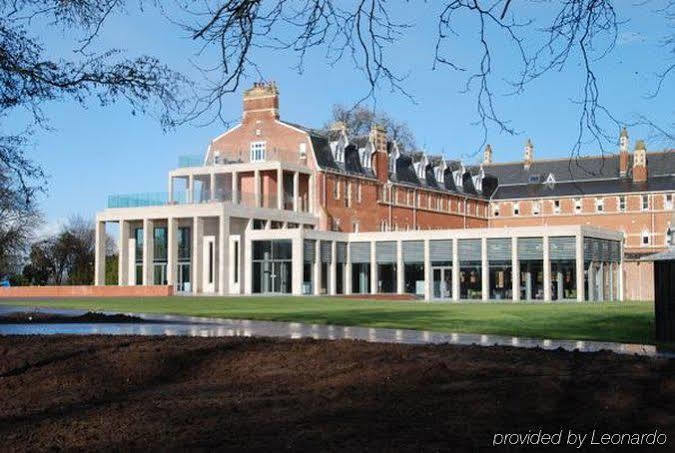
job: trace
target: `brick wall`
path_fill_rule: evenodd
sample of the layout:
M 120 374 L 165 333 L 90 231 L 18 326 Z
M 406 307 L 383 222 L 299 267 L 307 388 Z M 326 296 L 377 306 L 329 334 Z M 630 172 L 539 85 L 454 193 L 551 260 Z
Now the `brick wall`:
M 17 298 L 55 298 L 78 297 L 150 297 L 173 296 L 173 287 L 169 285 L 163 286 L 159 285 L 151 286 L 87 286 L 36 286 L 14 287 L 0 287 L 0 299 Z

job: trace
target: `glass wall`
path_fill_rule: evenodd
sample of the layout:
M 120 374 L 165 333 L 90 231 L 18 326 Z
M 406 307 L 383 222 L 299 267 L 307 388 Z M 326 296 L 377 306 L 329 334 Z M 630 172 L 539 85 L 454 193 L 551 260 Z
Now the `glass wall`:
M 314 282 L 314 266 L 316 258 L 316 240 L 304 240 L 303 251 L 303 277 L 302 294 L 313 294 Z
M 135 285 L 143 285 L 144 281 L 143 274 L 143 251 L 144 245 L 143 232 L 143 228 L 137 228 L 134 230 L 135 244 Z
M 453 245 L 452 240 L 431 240 L 429 243 L 429 250 L 432 279 L 432 298 L 437 299 L 450 299 L 453 297 L 452 272 L 452 267 Z
M 330 290 L 331 272 L 332 250 L 332 241 L 320 241 L 321 265 L 321 277 L 320 294 L 328 294 Z
M 481 239 L 460 239 L 458 242 L 458 251 L 460 266 L 459 272 L 460 278 L 460 299 L 482 299 L 482 263 L 481 258 L 482 254 Z
M 155 227 L 153 234 L 153 269 L 154 285 L 167 285 L 167 227 Z
M 576 279 L 576 238 L 572 236 L 567 237 L 551 237 L 549 240 L 549 255 L 551 263 L 551 278 L 552 282 L 551 297 L 554 300 L 576 300 L 577 296 Z
M 512 299 L 513 295 L 512 268 L 512 242 L 511 238 L 487 238 L 487 249 L 489 268 L 489 299 L 500 300 L 505 300 Z
M 370 292 L 370 258 L 371 242 L 354 242 L 349 244 L 350 250 L 352 293 L 357 294 L 364 294 Z
M 520 270 L 520 300 L 544 300 L 543 257 L 543 238 L 537 237 L 535 238 L 518 238 L 518 255 Z
M 252 293 L 291 293 L 292 279 L 292 245 L 291 240 L 266 240 L 262 241 L 252 241 L 253 254 L 252 269 Z
M 415 294 L 421 297 L 424 297 L 424 282 L 425 278 L 424 257 L 424 241 L 402 241 L 402 256 L 404 263 L 404 292 L 411 294 Z
M 618 264 L 621 258 L 620 243 L 617 241 L 586 237 L 584 240 L 584 277 L 585 299 L 589 301 L 596 301 L 615 300 L 619 299 L 619 281 Z
M 397 290 L 397 250 L 395 241 L 382 241 L 376 243 L 377 280 L 378 284 L 377 293 L 395 293 Z
M 182 291 L 187 292 L 191 291 L 191 231 L 190 227 L 180 227 L 177 231 L 177 257 L 178 261 L 177 266 L 176 283 L 177 291 Z
M 344 294 L 345 276 L 345 266 L 347 254 L 347 244 L 344 242 L 336 242 L 336 269 L 335 276 L 336 280 L 335 285 L 337 295 L 338 294 Z

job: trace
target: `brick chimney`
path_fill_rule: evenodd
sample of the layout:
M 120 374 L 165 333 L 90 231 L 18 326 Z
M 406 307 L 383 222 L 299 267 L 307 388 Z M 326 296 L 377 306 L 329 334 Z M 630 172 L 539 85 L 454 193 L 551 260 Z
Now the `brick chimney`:
M 487 144 L 484 151 L 483 160 L 483 164 L 488 165 L 492 163 L 493 153 L 492 149 L 490 144 Z
M 279 119 L 279 93 L 275 82 L 257 82 L 249 89 L 244 92 L 243 101 L 243 117 L 244 121 L 275 118 Z
M 635 147 L 633 163 L 633 182 L 646 182 L 648 175 L 647 161 L 646 154 L 646 148 L 645 144 L 643 140 L 637 140 Z
M 525 169 L 529 169 L 531 165 L 534 161 L 534 148 L 530 138 L 528 138 L 524 150 L 524 167 Z
M 624 177 L 628 174 L 628 170 L 630 155 L 628 148 L 628 134 L 626 129 L 624 126 L 620 134 L 619 148 L 620 146 L 619 159 L 619 164 L 620 176 Z
M 384 183 L 388 182 L 388 170 L 387 135 L 386 130 L 382 125 L 374 124 L 371 129 L 370 136 L 372 142 L 375 148 L 375 151 L 372 158 L 373 160 L 373 168 L 378 180 Z

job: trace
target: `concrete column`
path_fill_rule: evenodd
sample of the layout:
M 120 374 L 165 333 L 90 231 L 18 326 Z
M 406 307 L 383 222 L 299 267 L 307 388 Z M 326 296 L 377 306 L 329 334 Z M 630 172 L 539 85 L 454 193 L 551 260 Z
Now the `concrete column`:
M 563 299 L 564 297 L 563 285 L 564 283 L 564 275 L 559 265 L 556 273 L 557 289 L 557 300 L 559 301 Z
M 376 260 L 376 241 L 371 241 L 370 258 L 370 294 L 376 294 L 379 292 L 378 289 L 377 261 Z
M 177 266 L 177 219 L 173 217 L 169 217 L 167 220 L 167 284 L 173 286 L 176 284 Z
M 551 301 L 552 296 L 551 293 L 551 269 L 550 258 L 549 239 L 549 235 L 543 235 L 543 274 L 544 296 L 544 301 Z
M 576 285 L 577 301 L 582 303 L 585 299 L 584 288 L 584 258 L 583 241 L 583 237 L 580 233 L 576 237 L 576 256 Z
M 430 249 L 429 251 L 430 244 L 428 239 L 425 239 L 424 242 L 424 294 L 425 300 L 431 300 L 432 292 L 432 274 L 430 258 Z
M 489 300 L 489 263 L 487 251 L 487 240 L 484 236 L 481 240 L 481 261 L 482 279 L 481 277 L 482 286 L 481 293 L 483 302 Z
M 230 217 L 223 213 L 219 217 L 219 234 L 218 241 L 219 245 L 218 266 L 218 291 L 220 295 L 224 295 L 229 294 L 229 275 L 227 271 L 229 267 L 229 237 L 230 233 L 229 229 L 230 223 Z
M 253 277 L 252 254 L 252 242 L 249 236 L 245 235 L 242 242 L 240 242 L 240 253 L 242 254 L 243 260 L 242 268 L 239 272 L 243 271 L 244 281 L 244 294 L 248 295 L 252 295 L 252 281 Z M 293 280 L 292 285 L 292 290 L 293 294 L 297 294 L 295 285 L 296 259 L 297 251 L 295 238 L 292 243 L 292 276 Z M 260 274 L 255 277 L 260 279 Z
M 606 295 L 604 289 L 604 279 L 605 267 L 604 262 L 600 262 L 598 272 L 596 277 L 598 282 L 597 289 L 598 287 L 598 301 L 604 301 Z
M 609 262 L 608 265 L 609 279 L 608 277 L 609 285 L 609 299 L 607 300 L 616 300 L 616 298 L 614 292 L 614 264 L 611 262 Z
M 453 244 L 452 269 L 452 299 L 455 301 L 459 301 L 460 291 L 460 266 L 458 248 L 458 238 L 452 238 Z
M 397 257 L 396 255 L 397 263 L 397 294 L 405 294 L 405 277 L 404 270 L 405 270 L 402 251 L 402 241 L 397 239 Z
M 154 284 L 154 222 L 147 218 L 143 220 L 143 280 L 142 284 L 146 286 Z
M 300 209 L 300 204 L 298 199 L 299 195 L 299 172 L 295 171 L 293 174 L 293 211 L 297 213 Z
M 515 302 L 520 300 L 520 264 L 518 256 L 518 237 L 512 237 L 512 300 Z
M 321 293 L 322 266 L 322 261 L 320 245 L 321 240 L 315 240 L 315 259 L 313 265 L 313 295 L 320 295 Z
M 336 241 L 331 241 L 331 261 L 329 267 L 330 271 L 329 276 L 329 295 L 335 295 L 336 293 L 337 266 L 337 261 L 336 252 L 337 250 Z
M 292 240 L 292 276 L 293 280 L 292 285 L 292 291 L 294 295 L 302 295 L 303 273 L 303 266 L 304 262 L 303 255 L 303 239 L 301 235 Z
M 101 286 L 105 285 L 105 276 L 106 260 L 105 245 L 106 241 L 105 222 L 96 221 L 95 234 L 95 267 L 94 284 L 97 286 Z
M 620 301 L 624 301 L 624 277 L 623 260 L 623 256 L 622 254 L 621 261 L 617 264 L 618 270 L 617 268 L 618 276 L 618 292 L 619 290 L 618 299 Z
M 202 284 L 202 271 L 201 267 L 202 263 L 202 253 L 204 224 L 204 219 L 200 217 L 193 217 L 193 224 L 192 247 L 192 292 L 195 293 L 201 292 Z
M 527 261 L 525 267 L 525 269 L 524 274 L 526 278 L 525 289 L 525 299 L 527 300 L 531 300 L 533 299 L 532 294 L 532 278 L 531 267 L 529 263 L 529 261 Z
M 587 275 L 588 283 L 588 300 L 591 301 L 597 300 L 596 287 L 597 282 L 596 277 L 595 266 L 593 261 L 591 261 L 588 266 L 588 277 Z
M 260 171 L 256 169 L 255 171 L 254 169 L 254 191 L 255 207 L 261 207 L 261 192 L 260 175 Z
M 216 180 L 216 176 L 214 172 L 210 173 L 210 201 L 215 201 L 216 199 L 216 186 L 215 182 Z
M 348 295 L 352 294 L 352 270 L 350 248 L 350 244 L 351 243 L 347 242 L 346 247 L 346 262 L 344 265 L 344 280 L 343 284 L 344 288 L 344 294 Z
M 188 176 L 187 199 L 187 203 L 194 203 L 194 178 L 193 174 Z
M 284 207 L 283 192 L 284 194 L 283 187 L 283 171 L 280 167 L 277 171 L 277 209 L 283 209 Z
M 120 230 L 119 235 L 118 260 L 118 286 L 125 286 L 129 284 L 129 278 L 128 274 L 129 268 L 129 235 L 130 231 L 129 222 L 124 220 L 119 220 L 119 226 Z
M 168 193 L 167 200 L 168 198 L 168 203 L 171 204 L 173 203 L 174 180 L 174 178 L 170 174 L 168 181 Z
M 315 183 L 315 179 L 314 174 L 310 174 L 309 176 L 308 185 L 308 212 L 313 214 L 314 210 L 314 197 L 315 189 L 314 187 Z
M 232 172 L 232 186 L 231 190 L 232 194 L 232 203 L 235 204 L 239 204 L 238 182 L 238 173 L 236 172 Z

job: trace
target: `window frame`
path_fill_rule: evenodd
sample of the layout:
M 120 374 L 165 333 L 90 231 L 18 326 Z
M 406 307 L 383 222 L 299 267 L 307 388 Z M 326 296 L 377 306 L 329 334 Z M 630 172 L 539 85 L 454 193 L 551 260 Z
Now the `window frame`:
M 250 148 L 249 146 L 250 153 L 249 158 L 251 162 L 262 162 L 266 161 L 266 141 L 254 141 L 250 142 Z

